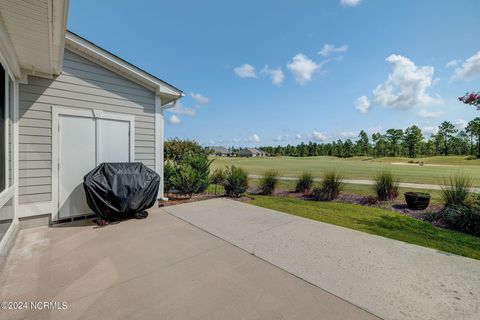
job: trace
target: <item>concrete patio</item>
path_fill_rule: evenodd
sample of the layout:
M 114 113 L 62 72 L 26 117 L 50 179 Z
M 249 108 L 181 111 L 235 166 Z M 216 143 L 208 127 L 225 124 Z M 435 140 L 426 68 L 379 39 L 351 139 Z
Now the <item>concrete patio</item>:
M 439 320 L 463 319 L 478 320 L 480 312 L 480 261 L 394 240 L 270 210 L 227 199 L 216 199 L 200 202 L 168 207 L 166 211 L 263 259 L 384 319 Z
M 54 227 L 43 227 L 21 230 L 0 276 L 0 301 L 46 301 L 67 302 L 67 310 L 27 310 L 15 311 L 0 310 L 0 319 L 273 319 L 334 319 L 345 320 L 378 319 L 369 313 L 229 243 L 169 214 L 163 209 L 153 209 L 147 220 L 132 220 L 98 229 L 90 221 L 82 221 Z

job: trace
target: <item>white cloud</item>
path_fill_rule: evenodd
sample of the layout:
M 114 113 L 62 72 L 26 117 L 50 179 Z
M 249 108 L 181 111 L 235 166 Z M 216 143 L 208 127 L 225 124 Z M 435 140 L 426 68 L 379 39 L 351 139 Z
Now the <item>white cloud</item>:
M 280 86 L 283 84 L 284 78 L 284 74 L 281 68 L 272 69 L 268 67 L 268 65 L 261 70 L 262 75 L 263 74 L 267 74 L 271 78 L 272 82 L 272 84 L 279 86 Z
M 366 96 L 362 96 L 358 98 L 357 99 L 355 103 L 355 108 L 360 112 L 365 114 L 366 113 L 371 109 L 371 103 L 368 97 Z
M 273 139 L 274 141 L 279 142 L 283 142 L 288 140 L 289 139 L 289 135 L 287 134 L 281 134 L 279 135 Z
M 413 62 L 404 56 L 394 54 L 389 56 L 386 60 L 391 66 L 392 70 L 387 79 L 384 83 L 377 86 L 373 92 L 375 102 L 379 105 L 400 109 L 407 109 L 420 106 L 425 106 L 440 102 L 440 98 L 435 98 L 428 94 L 427 90 L 432 86 L 434 68 L 430 66 L 417 67 Z
M 168 120 L 169 123 L 175 125 L 177 125 L 181 123 L 181 119 L 177 116 L 175 115 L 171 115 L 169 119 Z
M 455 67 L 462 61 L 455 59 L 452 60 L 448 62 L 447 63 L 445 66 L 446 68 L 450 68 Z
M 190 116 L 194 116 L 196 113 L 196 111 L 194 109 L 183 106 L 183 104 L 179 101 L 178 100 L 175 104 L 174 108 L 166 109 L 170 112 L 177 114 Z
M 440 116 L 444 114 L 444 112 L 440 110 L 434 111 L 430 111 L 423 109 L 421 109 L 418 114 L 419 117 L 428 119 L 431 118 L 435 118 Z
M 312 140 L 319 141 L 325 141 L 327 138 L 326 134 L 322 132 L 317 131 L 313 131 L 311 136 Z
M 478 51 L 478 52 L 469 58 L 464 62 L 463 63 L 461 67 L 455 69 L 454 79 L 469 80 L 471 80 L 477 78 L 480 74 L 480 51 Z
M 303 54 L 299 53 L 293 57 L 291 62 L 287 64 L 287 68 L 292 72 L 297 82 L 302 85 L 310 81 L 314 72 L 321 66 Z
M 361 0 L 341 0 L 340 2 L 342 6 L 349 6 L 353 7 L 358 5 L 359 3 L 360 5 Z
M 256 134 L 254 134 L 252 135 L 247 138 L 248 143 L 249 142 L 259 143 L 260 141 L 260 137 Z
M 337 53 L 346 52 L 348 49 L 348 45 L 343 45 L 339 47 L 335 47 L 334 45 L 329 44 L 325 44 L 322 49 L 317 53 L 324 56 L 327 56 L 331 53 Z
M 209 98 L 206 97 L 199 93 L 191 93 L 191 96 L 195 101 L 197 103 L 200 105 L 205 105 L 209 103 Z
M 255 68 L 252 65 L 248 64 L 244 64 L 242 65 L 234 68 L 234 73 L 241 78 L 256 78 L 257 76 Z
M 462 130 L 466 128 L 468 124 L 469 123 L 465 120 L 460 118 L 456 120 L 455 123 L 454 123 L 456 127 Z
M 352 139 L 353 138 L 355 138 L 359 135 L 355 132 L 351 131 L 345 131 L 347 132 L 342 132 L 340 133 L 340 137 Z
M 423 127 L 422 130 L 423 134 L 427 137 L 428 137 L 432 134 L 436 134 L 438 131 L 438 127 L 434 126 L 429 126 L 427 127 Z
M 300 140 L 304 139 L 303 138 L 302 134 L 298 133 L 295 135 L 295 139 Z

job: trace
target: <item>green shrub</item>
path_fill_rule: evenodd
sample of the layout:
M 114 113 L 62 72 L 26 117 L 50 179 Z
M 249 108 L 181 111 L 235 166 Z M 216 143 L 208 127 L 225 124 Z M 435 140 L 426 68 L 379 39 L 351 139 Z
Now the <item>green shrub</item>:
M 326 171 L 324 174 L 323 179 L 320 184 L 320 185 L 314 188 L 312 194 L 314 199 L 318 201 L 330 201 L 336 199 L 340 193 L 343 189 L 344 185 L 343 180 L 343 176 L 338 173 L 339 172 L 333 171 Z
M 445 220 L 449 226 L 460 231 L 478 236 L 480 236 L 480 208 L 475 206 L 457 205 L 452 205 L 445 208 L 443 215 Z
M 233 197 L 238 197 L 245 192 L 248 188 L 248 176 L 246 172 L 241 168 L 236 167 L 233 165 L 226 168 L 224 172 L 224 176 L 223 185 L 224 186 L 226 195 Z
M 164 191 L 166 192 L 170 192 L 173 188 L 172 178 L 174 177 L 176 173 L 176 169 L 175 165 L 171 162 L 169 161 L 165 161 L 164 166 Z
M 465 200 L 465 205 L 471 207 L 475 207 L 480 209 L 480 194 L 478 193 L 470 193 L 468 197 Z
M 209 178 L 211 161 L 205 155 L 193 155 L 184 159 L 176 166 L 175 173 L 171 179 L 172 187 L 181 192 L 190 195 L 204 192 L 208 187 L 210 182 Z
M 379 201 L 394 200 L 398 195 L 398 182 L 392 173 L 388 172 L 381 172 L 374 177 L 374 185 L 373 187 Z
M 200 188 L 198 183 L 197 176 L 196 172 L 189 166 L 183 165 L 178 167 L 176 174 L 172 178 L 172 185 L 174 189 L 182 193 L 189 195 L 199 192 Z
M 210 179 L 210 183 L 213 184 L 217 185 L 219 184 L 223 184 L 223 182 L 225 178 L 225 173 L 223 169 L 219 168 L 218 168 L 211 174 Z
M 297 181 L 295 189 L 296 192 L 299 192 L 306 193 L 310 191 L 313 185 L 314 180 L 312 174 L 309 172 L 303 172 L 302 174 Z
M 191 140 L 182 140 L 178 138 L 173 138 L 165 141 L 164 146 L 164 156 L 166 160 L 170 160 L 176 163 L 179 163 L 188 158 L 192 156 L 198 155 L 203 156 L 207 156 L 207 153 L 205 149 L 195 141 Z
M 442 188 L 442 199 L 445 206 L 464 205 L 466 201 L 470 194 L 470 189 L 472 185 L 472 180 L 464 175 L 454 175 L 444 180 Z
M 267 195 L 271 195 L 275 190 L 276 186 L 278 182 L 278 172 L 275 170 L 267 170 L 262 177 L 259 184 L 262 194 Z
M 219 168 L 218 168 L 211 174 L 210 178 L 210 182 L 213 188 L 214 195 L 215 194 L 217 194 L 218 189 L 218 185 L 222 185 L 223 187 L 223 183 L 225 178 L 225 174 L 223 169 Z

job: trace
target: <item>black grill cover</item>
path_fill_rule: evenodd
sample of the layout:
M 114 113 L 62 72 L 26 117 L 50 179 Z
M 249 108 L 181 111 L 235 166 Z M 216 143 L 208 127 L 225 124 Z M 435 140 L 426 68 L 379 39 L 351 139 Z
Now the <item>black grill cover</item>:
M 156 201 L 159 188 L 160 178 L 158 174 L 141 163 L 102 163 L 90 172 L 84 178 L 84 187 L 88 205 L 98 217 L 105 220 L 130 218 L 139 213 L 153 206 Z

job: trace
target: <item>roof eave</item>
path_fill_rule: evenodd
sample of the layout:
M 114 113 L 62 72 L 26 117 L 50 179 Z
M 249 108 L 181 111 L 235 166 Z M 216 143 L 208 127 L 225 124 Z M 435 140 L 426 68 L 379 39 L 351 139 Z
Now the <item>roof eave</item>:
M 51 66 L 51 73 L 54 75 L 58 75 L 62 72 L 63 66 L 63 60 L 65 43 L 66 31 L 67 20 L 68 14 L 68 9 L 69 1 L 54 0 L 50 3 L 52 4 L 51 15 L 51 31 L 52 35 L 51 48 L 52 61 Z
M 113 70 L 112 71 L 122 74 L 140 84 L 153 91 L 162 97 L 162 105 L 177 100 L 183 96 L 183 91 L 152 75 L 128 62 L 105 50 L 99 47 L 87 40 L 67 30 L 66 35 L 65 47 L 76 52 L 79 52 L 87 55 Z

